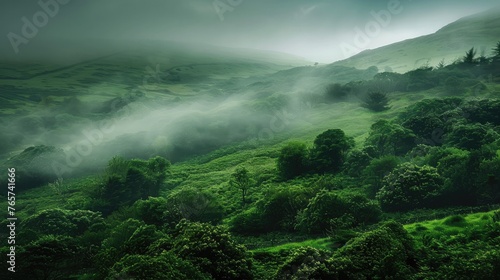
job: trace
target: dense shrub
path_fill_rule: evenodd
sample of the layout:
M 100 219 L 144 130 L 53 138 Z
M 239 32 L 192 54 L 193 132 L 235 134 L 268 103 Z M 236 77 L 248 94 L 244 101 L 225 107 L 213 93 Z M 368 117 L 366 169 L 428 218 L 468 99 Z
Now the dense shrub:
M 307 149 L 305 144 L 297 142 L 289 143 L 281 149 L 277 161 L 277 166 L 278 172 L 281 177 L 286 180 L 294 178 L 303 174 L 307 171 L 307 162 L 308 158 Z
M 306 207 L 311 197 L 314 196 L 314 190 L 301 187 L 287 187 L 270 190 L 267 195 L 256 203 L 256 206 L 244 211 L 233 218 L 230 223 L 230 231 L 242 234 L 252 234 L 265 233 L 273 231 L 293 231 L 296 223 L 295 219 L 298 212 Z
M 166 178 L 168 169 L 171 163 L 161 157 L 156 157 L 152 158 L 147 161 L 139 160 L 125 160 L 119 157 L 115 157 L 109 162 L 101 181 L 97 185 L 93 193 L 94 198 L 100 202 L 96 204 L 96 209 L 102 211 L 105 215 L 123 206 L 131 204 L 140 199 L 146 199 L 151 196 L 158 196 L 163 183 Z
M 370 129 L 369 135 L 365 142 L 365 145 L 374 146 L 378 152 L 378 155 L 395 155 L 399 156 L 404 155 L 416 145 L 416 135 L 410 130 L 401 126 L 401 125 L 384 120 L 379 120 L 372 125 Z
M 367 185 L 367 190 L 370 197 L 375 197 L 376 193 L 379 191 L 383 184 L 383 178 L 391 172 L 395 168 L 399 165 L 401 161 L 398 157 L 392 156 L 384 156 L 382 157 L 373 159 L 366 168 L 362 171 L 363 184 Z
M 192 221 L 205 222 L 216 224 L 220 222 L 224 215 L 224 210 L 218 197 L 210 192 L 204 191 L 200 191 L 194 188 L 186 187 L 170 194 L 167 199 L 166 202 L 170 211 L 174 209 L 174 213 L 179 212 L 182 218 Z
M 433 145 L 441 145 L 443 141 L 442 137 L 446 128 L 444 123 L 438 116 L 434 115 L 423 115 L 419 116 L 413 116 L 405 120 L 402 125 L 407 128 L 413 131 L 420 139 L 424 139 L 423 142 L 424 143 L 428 142 L 424 140 L 430 140 Z
M 30 217 L 23 221 L 21 229 L 25 240 L 33 240 L 44 235 L 48 235 L 77 236 L 81 235 L 88 230 L 103 230 L 105 227 L 105 223 L 100 213 L 84 210 L 66 210 L 55 208 L 57 209 L 52 209 L 44 210 Z
M 351 92 L 351 88 L 347 85 L 343 85 L 336 83 L 335 84 L 331 84 L 326 87 L 325 92 L 325 96 L 327 101 L 341 101 L 346 100 L 350 92 Z
M 347 175 L 352 176 L 360 176 L 362 172 L 370 163 L 372 159 L 372 158 L 366 149 L 360 150 L 355 149 L 357 150 L 351 150 L 348 154 L 346 161 L 344 165 L 344 170 Z
M 286 260 L 278 269 L 274 274 L 273 279 L 292 279 L 296 280 L 301 279 L 335 279 L 334 271 L 327 260 L 330 256 L 330 253 L 326 251 L 309 247 L 301 247 L 292 251 Z
M 335 227 L 340 225 L 345 228 L 349 228 L 361 224 L 368 224 L 376 222 L 379 217 L 380 211 L 377 205 L 371 202 L 363 196 L 352 196 L 342 197 L 332 192 L 322 190 L 313 198 L 309 202 L 306 208 L 297 215 L 297 228 L 304 232 L 315 233 L 322 233 L 328 230 L 335 230 Z M 349 220 L 349 224 L 344 222 Z M 341 224 L 336 222 L 342 221 Z
M 388 211 L 405 211 L 425 207 L 432 207 L 436 205 L 436 199 L 441 193 L 443 185 L 443 181 L 436 168 L 428 166 L 420 167 L 410 163 L 403 163 L 385 177 L 383 186 L 377 194 L 377 197 L 383 210 Z
M 209 274 L 215 279 L 254 279 L 251 272 L 252 264 L 246 255 L 246 249 L 242 246 L 237 244 L 232 238 L 229 233 L 219 226 L 214 226 L 197 222 L 193 223 L 185 221 L 177 225 L 178 232 L 175 236 L 173 251 L 182 258 L 190 261 L 203 271 Z
M 330 172 L 335 173 L 340 171 L 344 162 L 348 152 L 354 145 L 354 140 L 350 137 L 346 136 L 344 132 L 340 129 L 329 129 L 316 137 L 314 141 L 314 145 L 311 151 L 310 156 L 312 168 L 315 172 L 321 173 Z
M 211 279 L 205 275 L 195 266 L 190 262 L 180 258 L 171 252 L 165 252 L 158 256 L 138 255 L 126 255 L 112 266 L 106 279 L 110 280 L 115 279 L 122 279 L 126 277 L 126 279 L 181 279 L 206 280 Z
M 474 124 L 459 124 L 454 127 L 451 133 L 448 134 L 445 139 L 447 145 L 459 148 L 470 150 L 474 149 L 478 149 L 483 145 L 491 143 L 500 138 L 499 134 L 495 131 L 488 125 Z
M 342 248 L 338 250 L 330 260 L 332 266 L 335 270 L 336 278 L 329 279 L 411 279 L 416 268 L 414 246 L 412 240 L 402 225 L 394 222 L 389 222 L 375 230 L 365 233 L 351 240 Z

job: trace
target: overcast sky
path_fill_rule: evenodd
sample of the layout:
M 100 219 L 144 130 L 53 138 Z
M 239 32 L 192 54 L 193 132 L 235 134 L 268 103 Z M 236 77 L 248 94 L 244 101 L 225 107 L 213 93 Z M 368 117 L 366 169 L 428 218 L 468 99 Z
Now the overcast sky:
M 317 61 L 326 63 L 345 58 L 350 54 L 345 51 L 345 46 L 350 46 L 357 50 L 372 48 L 434 32 L 443 26 L 464 16 L 486 10 L 497 5 L 499 0 L 365 0 L 202 0 L 57 0 L 66 4 L 58 4 L 59 10 L 53 13 L 53 17 L 49 16 L 45 26 L 43 15 L 38 11 L 43 11 L 37 0 L 1 0 L 0 5 L 1 24 L 0 29 L 2 36 L 0 48 L 3 55 L 20 57 L 43 45 L 43 51 L 55 51 L 67 41 L 79 42 L 98 46 L 108 39 L 161 39 L 208 43 L 214 45 L 272 50 L 298 55 L 312 61 Z M 375 20 L 371 12 L 379 12 L 391 14 L 390 22 L 372 26 L 372 32 L 362 44 L 356 43 L 357 28 L 364 30 L 367 24 Z M 32 23 L 38 14 L 39 27 L 32 38 L 23 37 L 24 16 Z M 397 3 L 391 9 L 387 9 L 391 2 Z M 47 3 L 55 0 L 40 0 Z

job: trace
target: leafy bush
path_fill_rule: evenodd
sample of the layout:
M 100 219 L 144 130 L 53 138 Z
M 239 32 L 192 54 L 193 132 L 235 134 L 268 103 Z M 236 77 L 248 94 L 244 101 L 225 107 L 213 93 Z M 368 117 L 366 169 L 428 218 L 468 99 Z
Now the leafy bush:
M 171 252 L 165 252 L 158 256 L 138 255 L 126 255 L 112 266 L 106 279 L 151 279 L 181 279 L 206 280 L 211 279 L 198 270 L 198 268 L 188 261 L 182 259 Z
M 423 115 L 419 116 L 413 116 L 405 120 L 405 121 L 402 125 L 406 128 L 412 130 L 415 134 L 417 136 L 424 140 L 425 144 L 427 142 L 425 140 L 431 140 L 433 145 L 438 145 L 442 144 L 442 135 L 446 128 L 444 123 L 438 116 L 434 115 Z
M 224 210 L 218 197 L 210 192 L 204 191 L 200 191 L 194 188 L 183 188 L 178 191 L 171 193 L 168 197 L 166 203 L 171 211 L 175 208 L 175 214 L 178 210 L 182 218 L 192 221 L 205 222 L 216 224 L 220 222 L 224 215 Z
M 451 133 L 449 133 L 445 139 L 447 145 L 455 147 L 469 150 L 478 149 L 483 145 L 491 143 L 500 138 L 499 134 L 495 131 L 488 125 L 476 124 L 459 124 L 454 127 Z
M 18 257 L 24 259 L 16 266 L 16 279 L 63 279 L 78 272 L 81 268 L 89 268 L 88 263 L 85 259 L 85 248 L 79 246 L 76 239 L 65 236 L 44 235 L 38 239 L 25 245 Z
M 377 198 L 381 206 L 384 211 L 405 211 L 425 207 L 431 207 L 437 205 L 435 200 L 441 193 L 443 184 L 443 180 L 435 168 L 428 166 L 420 167 L 410 163 L 403 163 L 384 178 L 384 185 L 377 194 Z
M 277 161 L 277 167 L 279 175 L 285 180 L 292 179 L 303 174 L 307 171 L 307 162 L 308 158 L 307 149 L 304 143 L 296 142 L 289 143 L 281 149 Z
M 334 83 L 336 84 L 331 84 L 327 86 L 325 90 L 325 94 L 327 101 L 341 101 L 346 100 L 351 90 L 351 88 L 350 87 L 346 85 L 344 86 L 338 83 Z
M 319 173 L 331 172 L 335 173 L 340 171 L 344 162 L 348 152 L 354 145 L 354 140 L 350 137 L 346 136 L 344 132 L 340 129 L 329 129 L 316 137 L 313 148 L 311 150 L 310 157 L 313 170 Z
M 301 247 L 292 251 L 286 260 L 284 264 L 282 264 L 274 274 L 273 279 L 292 279 L 296 280 L 301 279 L 336 279 L 332 268 L 327 260 L 330 256 L 330 253 L 326 251 L 309 247 Z
M 351 150 L 348 154 L 344 167 L 345 173 L 350 176 L 360 176 L 363 170 L 364 169 L 369 165 L 372 158 L 369 154 L 365 149 L 361 150 Z
M 416 145 L 416 136 L 412 131 L 398 124 L 392 123 L 386 120 L 380 120 L 371 125 L 369 135 L 365 142 L 365 145 L 374 146 L 380 155 L 395 155 L 399 156 L 404 155 Z
M 47 235 L 76 236 L 82 235 L 86 230 L 103 230 L 105 227 L 105 223 L 100 213 L 84 210 L 64 210 L 56 208 L 57 209 L 52 209 L 44 210 L 26 219 L 22 224 L 21 230 L 24 236 L 23 240 L 34 240 L 43 235 Z
M 412 240 L 402 225 L 395 222 L 389 222 L 375 230 L 365 233 L 351 240 L 342 248 L 337 251 L 330 260 L 333 267 L 338 278 L 330 278 L 333 279 L 412 279 L 411 276 L 416 268 L 414 248 Z
M 322 233 L 327 230 L 336 229 L 331 227 L 337 225 L 337 219 L 345 219 L 345 215 L 352 217 L 351 224 L 342 224 L 347 228 L 366 223 L 367 224 L 376 222 L 378 220 L 380 213 L 378 206 L 362 196 L 352 196 L 342 197 L 332 192 L 323 190 L 310 200 L 306 208 L 297 215 L 297 228 L 305 232 L 314 233 Z
M 362 172 L 363 183 L 368 186 L 368 192 L 369 196 L 374 197 L 378 191 L 382 188 L 383 182 L 383 178 L 391 172 L 395 168 L 399 165 L 401 161 L 398 157 L 392 156 L 384 156 L 379 158 L 373 159 L 366 168 Z
M 151 197 L 145 200 L 140 200 L 136 201 L 132 207 L 136 219 L 143 221 L 147 224 L 151 224 L 158 227 L 162 227 L 166 230 L 173 229 L 177 223 L 181 221 L 184 218 L 178 206 L 174 204 L 170 201 L 165 198 L 161 197 Z
M 285 187 L 272 190 L 263 198 L 257 202 L 255 206 L 235 216 L 230 223 L 230 231 L 242 234 L 256 234 L 265 233 L 273 231 L 293 231 L 296 223 L 295 219 L 298 212 L 306 207 L 310 198 L 314 196 L 314 190 L 302 187 Z
M 109 162 L 102 180 L 97 185 L 92 196 L 102 204 L 97 204 L 96 208 L 106 214 L 108 214 L 122 206 L 129 205 L 140 199 L 146 199 L 151 196 L 158 196 L 163 183 L 166 178 L 168 169 L 171 163 L 161 157 L 156 157 L 152 158 L 147 161 L 139 160 L 132 160 L 128 161 L 119 157 L 115 157 Z
M 228 233 L 221 227 L 196 222 L 194 223 L 183 221 L 177 225 L 177 232 L 174 243 L 173 252 L 184 259 L 190 261 L 203 271 L 209 274 L 215 279 L 253 279 L 251 271 L 252 265 L 251 261 L 246 257 L 246 249 L 242 246 L 237 244 Z

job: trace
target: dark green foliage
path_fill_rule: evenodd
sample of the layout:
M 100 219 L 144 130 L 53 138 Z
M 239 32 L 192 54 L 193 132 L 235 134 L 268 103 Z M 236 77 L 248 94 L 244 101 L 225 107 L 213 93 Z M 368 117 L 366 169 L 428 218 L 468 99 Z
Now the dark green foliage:
M 405 211 L 417 208 L 427 207 L 431 207 L 435 205 L 436 199 L 442 190 L 443 184 L 443 180 L 435 168 L 428 166 L 420 167 L 410 163 L 404 163 L 399 166 L 384 178 L 384 182 L 383 186 L 377 194 L 377 198 L 381 206 L 384 211 Z
M 325 92 L 325 96 L 327 101 L 342 101 L 347 99 L 350 92 L 351 92 L 351 88 L 347 85 L 342 85 L 338 83 L 334 83 L 336 84 L 331 84 L 326 87 Z
M 460 124 L 455 126 L 445 139 L 447 145 L 463 149 L 471 150 L 475 149 L 479 149 L 483 145 L 491 143 L 500 138 L 499 134 L 495 131 L 488 125 L 474 124 Z
M 295 219 L 298 212 L 306 207 L 310 198 L 314 196 L 314 190 L 302 187 L 291 187 L 289 188 L 281 188 L 272 190 L 262 199 L 257 202 L 255 206 L 237 215 L 231 220 L 230 225 L 231 231 L 241 234 L 256 234 L 274 231 L 293 231 L 296 223 Z
M 298 142 L 290 142 L 280 150 L 279 156 L 277 160 L 277 167 L 279 175 L 285 180 L 292 179 L 303 174 L 307 171 L 308 152 L 305 144 Z
M 410 129 L 421 139 L 423 143 L 429 143 L 433 145 L 441 145 L 443 141 L 443 137 L 445 126 L 444 122 L 440 118 L 435 115 L 423 115 L 419 116 L 415 116 L 411 117 L 405 121 L 402 125 L 406 128 Z
M 478 203 L 483 204 L 489 204 L 500 203 L 500 157 L 496 157 L 496 158 L 489 160 L 488 159 L 484 160 L 480 163 L 477 175 L 476 182 L 478 194 Z
M 132 207 L 138 220 L 144 221 L 147 224 L 151 224 L 160 227 L 164 225 L 175 226 L 182 218 L 181 214 L 179 213 L 178 208 L 174 210 L 172 206 L 168 204 L 167 199 L 160 197 L 151 197 L 145 200 L 140 200 L 136 201 Z M 176 217 L 172 220 L 170 218 L 172 217 Z M 173 212 L 177 214 L 169 213 Z
M 198 268 L 188 261 L 181 259 L 171 252 L 165 252 L 160 255 L 154 257 L 146 255 L 127 255 L 114 264 L 109 273 L 106 279 L 110 280 L 115 279 L 135 279 L 139 280 L 158 279 L 172 280 L 183 279 L 203 280 L 205 279 L 211 279 L 198 270 Z
M 379 112 L 384 111 L 390 109 L 388 105 L 389 101 L 386 94 L 379 92 L 370 92 L 365 99 L 364 104 L 363 102 L 362 106 L 376 112 Z
M 99 230 L 103 230 L 105 226 L 104 220 L 100 213 L 84 210 L 64 210 L 55 208 L 57 209 L 52 209 L 44 210 L 26 219 L 22 224 L 21 231 L 25 234 L 24 239 L 27 240 L 34 240 L 43 235 L 48 235 L 77 236 L 82 235 L 85 231 L 90 230 L 94 231 Z
M 177 225 L 177 234 L 175 238 L 173 250 L 176 254 L 186 260 L 189 260 L 203 271 L 209 274 L 215 279 L 253 279 L 251 271 L 252 266 L 251 262 L 246 256 L 246 249 L 234 241 L 227 231 L 220 227 L 207 224 L 197 223 L 192 223 L 184 221 Z
M 313 148 L 311 150 L 310 156 L 312 168 L 315 172 L 322 173 L 330 172 L 335 173 L 340 171 L 344 162 L 348 152 L 354 145 L 354 140 L 350 137 L 346 136 L 344 132 L 340 129 L 329 129 L 316 137 Z
M 407 91 L 420 91 L 430 89 L 438 85 L 440 80 L 434 75 L 432 67 L 422 67 L 417 69 L 410 71 L 404 74 L 408 79 Z
M 405 128 L 398 124 L 390 122 L 386 120 L 379 120 L 371 126 L 369 135 L 365 142 L 365 145 L 370 145 L 375 147 L 379 156 L 384 155 L 395 155 L 400 156 L 405 154 L 413 148 L 416 144 L 416 135 L 410 130 Z
M 372 80 L 383 84 L 379 84 L 378 87 L 379 89 L 385 91 L 383 92 L 405 91 L 407 90 L 408 78 L 408 77 L 402 74 L 390 72 L 385 72 L 376 74 Z
M 496 59 L 500 58 L 500 40 L 493 49 L 493 58 Z
M 490 175 L 498 174 L 495 168 L 495 160 L 490 161 L 494 156 L 491 151 L 483 150 L 475 150 L 467 152 L 456 149 L 454 153 L 444 156 L 440 161 L 438 167 L 440 172 L 446 178 L 443 196 L 455 205 L 475 205 L 481 201 L 485 202 L 495 200 L 496 198 L 495 189 L 497 188 L 494 177 L 490 179 Z M 482 162 L 485 162 L 482 172 L 480 168 Z
M 252 207 L 238 214 L 230 220 L 229 224 L 229 228 L 231 232 L 237 233 L 243 235 L 256 235 L 270 231 L 265 227 L 264 220 L 263 222 L 264 217 L 261 209 L 259 209 L 256 207 Z
M 333 270 L 327 260 L 330 256 L 330 253 L 326 251 L 317 249 L 310 247 L 302 247 L 292 251 L 284 263 L 274 274 L 273 279 L 280 280 L 291 279 L 295 280 L 302 279 L 335 279 L 334 276 Z
M 322 190 L 313 198 L 309 202 L 306 208 L 297 215 L 297 228 L 305 232 L 314 233 L 321 233 L 331 229 L 335 230 L 332 226 L 338 225 L 337 219 L 352 221 L 350 224 L 343 224 L 346 229 L 360 224 L 368 224 L 376 222 L 378 220 L 380 213 L 378 206 L 362 196 L 352 196 L 342 197 L 332 192 Z
M 94 191 L 93 196 L 100 201 L 101 204 L 97 204 L 96 208 L 107 214 L 123 206 L 129 205 L 140 199 L 146 199 L 151 196 L 158 196 L 160 188 L 162 187 L 170 164 L 166 159 L 159 157 L 152 158 L 147 161 L 139 160 L 132 160 L 128 161 L 118 157 L 114 157 L 108 164 L 103 177 Z
M 329 278 L 332 279 L 413 279 L 412 274 L 414 273 L 416 266 L 414 258 L 414 246 L 412 241 L 408 234 L 401 225 L 395 222 L 389 222 L 377 229 L 366 233 L 349 241 L 346 245 L 335 253 L 331 260 L 331 264 L 338 278 Z
M 369 196 L 373 198 L 383 185 L 383 178 L 390 173 L 393 169 L 397 167 L 401 160 L 397 157 L 393 156 L 384 156 L 379 158 L 373 159 L 368 166 L 364 169 L 362 174 L 364 179 L 363 183 L 368 186 L 368 192 Z
M 217 196 L 207 191 L 200 191 L 196 189 L 187 187 L 180 190 L 169 195 L 166 202 L 168 206 L 169 211 L 175 211 L 172 213 L 180 213 L 181 217 L 191 221 L 206 222 L 216 224 L 220 222 L 224 215 L 224 210 Z
M 39 239 L 25 245 L 22 252 L 18 257 L 21 261 L 17 262 L 16 273 L 16 279 L 63 279 L 78 273 L 79 269 L 83 268 L 84 260 L 84 250 L 86 249 L 79 246 L 76 239 L 65 236 L 44 235 Z
M 468 64 L 475 64 L 477 61 L 476 56 L 477 52 L 474 48 L 470 48 L 472 49 L 468 50 L 462 59 L 463 63 Z
M 409 106 L 405 111 L 401 113 L 399 117 L 402 122 L 403 123 L 410 119 L 416 118 L 424 116 L 440 116 L 444 113 L 462 106 L 464 101 L 460 98 L 447 98 L 443 99 L 425 99 Z
M 148 251 L 148 247 L 156 241 L 166 236 L 155 228 L 157 227 L 151 225 L 147 225 L 134 219 L 127 219 L 109 231 L 108 236 L 101 244 L 101 248 L 95 259 L 98 270 L 101 275 L 107 275 L 110 267 L 126 255 L 140 254 L 144 254 Z
M 500 100 L 496 99 L 483 99 L 479 100 L 472 100 L 467 102 L 464 107 L 464 111 L 466 112 L 468 118 L 472 122 L 478 122 L 482 124 L 486 124 L 489 123 L 495 125 L 500 125 Z
M 351 150 L 348 155 L 345 163 L 344 166 L 345 173 L 350 176 L 360 176 L 362 172 L 370 163 L 372 159 L 372 158 L 369 154 L 365 149 L 361 150 Z
M 271 191 L 264 200 L 259 203 L 258 206 L 262 211 L 262 220 L 266 229 L 270 231 L 277 230 L 293 231 L 295 224 L 295 218 L 298 212 L 307 206 L 310 198 L 314 195 L 314 192 L 305 188 L 299 187 L 294 187 L 292 188 L 287 188 Z

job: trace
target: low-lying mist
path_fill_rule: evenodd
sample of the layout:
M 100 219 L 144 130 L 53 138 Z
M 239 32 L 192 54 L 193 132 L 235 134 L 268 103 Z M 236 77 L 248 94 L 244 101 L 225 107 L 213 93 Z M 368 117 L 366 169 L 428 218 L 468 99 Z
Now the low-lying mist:
M 3 145 L 1 152 L 6 158 L 18 154 L 28 147 L 38 145 L 53 146 L 63 150 L 64 157 L 61 153 L 43 164 L 31 167 L 43 169 L 43 173 L 54 172 L 56 178 L 89 173 L 102 169 L 112 156 L 121 156 L 127 158 L 147 158 L 158 155 L 162 156 L 173 162 L 185 160 L 240 141 L 262 138 L 263 131 L 276 127 L 292 129 L 294 125 L 293 116 L 302 112 L 304 108 L 297 105 L 300 101 L 297 96 L 261 91 L 243 90 L 222 96 L 201 95 L 194 98 L 169 102 L 163 102 L 142 94 L 133 94 L 112 98 L 106 101 L 97 103 L 84 102 L 77 97 L 68 98 L 56 105 L 52 104 L 46 107 L 40 102 L 39 108 L 10 121 L 1 123 Z

